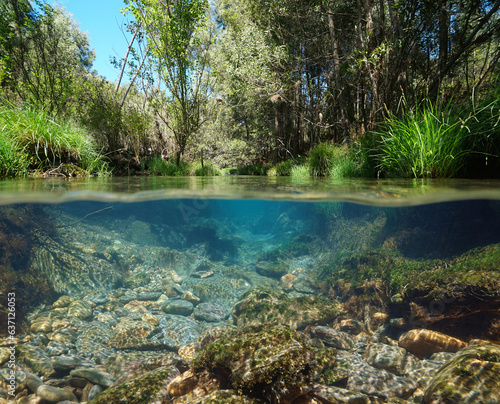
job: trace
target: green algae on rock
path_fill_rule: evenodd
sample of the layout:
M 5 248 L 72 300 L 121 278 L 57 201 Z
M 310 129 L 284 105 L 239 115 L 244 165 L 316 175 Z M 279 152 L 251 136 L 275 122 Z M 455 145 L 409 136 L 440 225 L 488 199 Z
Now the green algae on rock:
M 175 377 L 179 372 L 173 365 L 156 369 L 136 378 L 130 380 L 123 383 L 112 386 L 104 391 L 95 398 L 90 401 L 89 404 L 104 404 L 115 403 L 138 404 L 147 404 L 155 402 L 164 402 L 160 400 L 166 397 L 166 388 L 173 374 Z
M 233 309 L 233 315 L 238 326 L 242 326 L 255 323 L 272 324 L 278 324 L 285 325 L 291 328 L 300 330 L 311 324 L 323 324 L 334 319 L 343 313 L 341 305 L 339 302 L 315 296 L 306 296 L 293 298 L 289 298 L 286 294 L 273 291 L 255 289 L 248 292 L 236 304 Z
M 241 395 L 263 399 L 269 402 L 285 402 L 308 392 L 313 383 L 331 384 L 338 379 L 338 375 L 343 373 L 338 368 L 335 361 L 336 350 L 332 348 L 320 349 L 315 349 L 302 337 L 295 331 L 283 325 L 268 327 L 262 326 L 248 326 L 221 336 L 213 342 L 204 347 L 190 364 L 194 372 L 207 371 L 229 384 Z
M 482 345 L 472 345 L 463 349 L 440 369 L 425 392 L 425 401 L 427 404 L 450 403 L 496 403 L 500 402 L 500 346 L 491 344 L 486 344 Z

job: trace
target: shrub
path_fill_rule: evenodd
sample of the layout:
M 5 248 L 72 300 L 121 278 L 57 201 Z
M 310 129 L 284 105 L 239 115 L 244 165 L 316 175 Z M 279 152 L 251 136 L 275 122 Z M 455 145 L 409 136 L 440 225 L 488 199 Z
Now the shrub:
M 252 164 L 236 168 L 236 174 L 239 175 L 266 175 L 266 174 L 270 167 L 268 165 L 259 163 L 257 164 Z

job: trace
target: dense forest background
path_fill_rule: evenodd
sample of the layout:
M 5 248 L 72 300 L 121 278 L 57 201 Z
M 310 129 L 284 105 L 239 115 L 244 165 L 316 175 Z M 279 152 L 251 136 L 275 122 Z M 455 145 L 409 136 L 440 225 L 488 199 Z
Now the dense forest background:
M 123 11 L 131 21 L 124 28 L 129 34 L 130 42 L 126 55 L 113 61 L 121 74 L 117 83 L 109 83 L 91 68 L 94 55 L 87 37 L 64 9 L 35 0 L 0 0 L 0 95 L 3 101 L 44 111 L 50 117 L 76 122 L 88 130 L 100 149 L 116 166 L 138 169 L 154 157 L 180 165 L 183 160 L 207 162 L 223 167 L 263 163 L 275 164 L 288 159 L 298 160 L 320 144 L 356 145 L 373 143 L 377 132 L 388 120 L 401 119 L 426 105 L 438 115 L 452 111 L 462 123 L 473 117 L 477 122 L 497 119 L 499 115 L 488 115 L 488 108 L 499 98 L 500 48 L 500 0 L 440 0 L 436 1 L 402 0 L 213 0 L 125 0 Z M 480 135 L 481 150 L 475 158 L 484 165 L 485 156 L 496 156 L 498 143 L 498 122 L 492 122 Z

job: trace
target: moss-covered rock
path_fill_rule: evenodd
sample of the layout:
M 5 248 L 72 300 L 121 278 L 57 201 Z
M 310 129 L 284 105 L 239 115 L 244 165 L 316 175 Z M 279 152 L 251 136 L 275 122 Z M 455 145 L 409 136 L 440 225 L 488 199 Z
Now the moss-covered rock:
M 242 326 L 250 324 L 278 324 L 285 325 L 294 329 L 302 329 L 311 324 L 323 324 L 334 319 L 343 312 L 341 304 L 336 301 L 326 299 L 315 296 L 309 296 L 290 298 L 284 293 L 256 289 L 246 293 L 238 303 L 233 307 L 233 316 L 238 326 Z
M 279 279 L 288 272 L 288 265 L 280 261 L 276 262 L 264 261 L 256 263 L 256 270 L 260 275 Z
M 147 373 L 141 376 L 120 384 L 115 385 L 107 389 L 89 402 L 89 404 L 106 404 L 113 403 L 136 404 L 147 404 L 155 402 L 165 402 L 160 400 L 166 397 L 166 388 L 172 375 L 177 375 L 176 367 L 171 366 L 166 367 L 162 367 Z
M 267 328 L 263 326 L 249 326 L 236 331 L 230 332 L 204 347 L 196 358 L 192 361 L 191 366 L 194 372 L 200 372 L 207 371 L 224 381 L 229 380 L 229 387 L 236 390 L 239 394 L 261 399 L 267 402 L 289 402 L 295 397 L 303 393 L 303 389 L 315 382 L 326 384 L 332 384 L 338 377 L 335 360 L 336 350 L 331 348 L 317 350 L 313 348 L 295 331 L 285 326 L 280 325 Z
M 440 369 L 425 392 L 425 402 L 429 404 L 446 403 L 465 403 L 469 402 L 484 403 L 495 403 L 500 402 L 500 346 L 489 344 L 483 345 L 474 345 L 463 349 Z

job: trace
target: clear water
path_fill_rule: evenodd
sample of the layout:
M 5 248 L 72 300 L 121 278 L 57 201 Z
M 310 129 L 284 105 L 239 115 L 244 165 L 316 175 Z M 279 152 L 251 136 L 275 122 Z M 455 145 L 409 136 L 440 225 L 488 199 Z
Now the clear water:
M 342 330 L 341 320 L 354 320 L 366 338 L 364 348 L 373 335 L 383 335 L 384 341 L 397 341 L 402 334 L 412 329 L 428 329 L 469 342 L 475 339 L 500 341 L 500 271 L 500 183 L 471 181 L 332 181 L 311 179 L 299 181 L 283 178 L 229 177 L 172 179 L 147 177 L 114 179 L 0 181 L 0 292 L 2 296 L 0 335 L 9 335 L 7 298 L 15 295 L 15 337 L 35 339 L 52 361 L 62 354 L 84 357 L 103 364 L 121 349 L 97 341 L 95 348 L 74 347 L 50 348 L 43 331 L 35 332 L 32 325 L 37 318 L 60 316 L 51 305 L 63 294 L 92 303 L 92 315 L 72 324 L 77 334 L 111 313 L 118 322 L 125 316 L 138 320 L 137 311 L 123 308 L 141 293 L 153 293 L 152 301 L 157 301 L 160 294 L 169 299 L 186 301 L 185 294 L 192 293 L 200 302 L 215 304 L 221 315 L 214 321 L 188 313 L 178 314 L 197 323 L 198 331 L 179 342 L 179 346 L 195 342 L 203 332 L 220 325 L 230 326 L 237 323 L 233 310 L 236 303 L 246 294 L 255 289 L 286 293 L 289 299 L 312 296 L 342 303 L 344 313 L 323 323 L 321 319 L 311 318 L 309 324 L 295 327 L 302 331 L 315 323 Z M 18 359 L 19 371 L 33 370 L 30 362 Z M 148 311 L 159 318 L 164 314 L 160 306 Z

